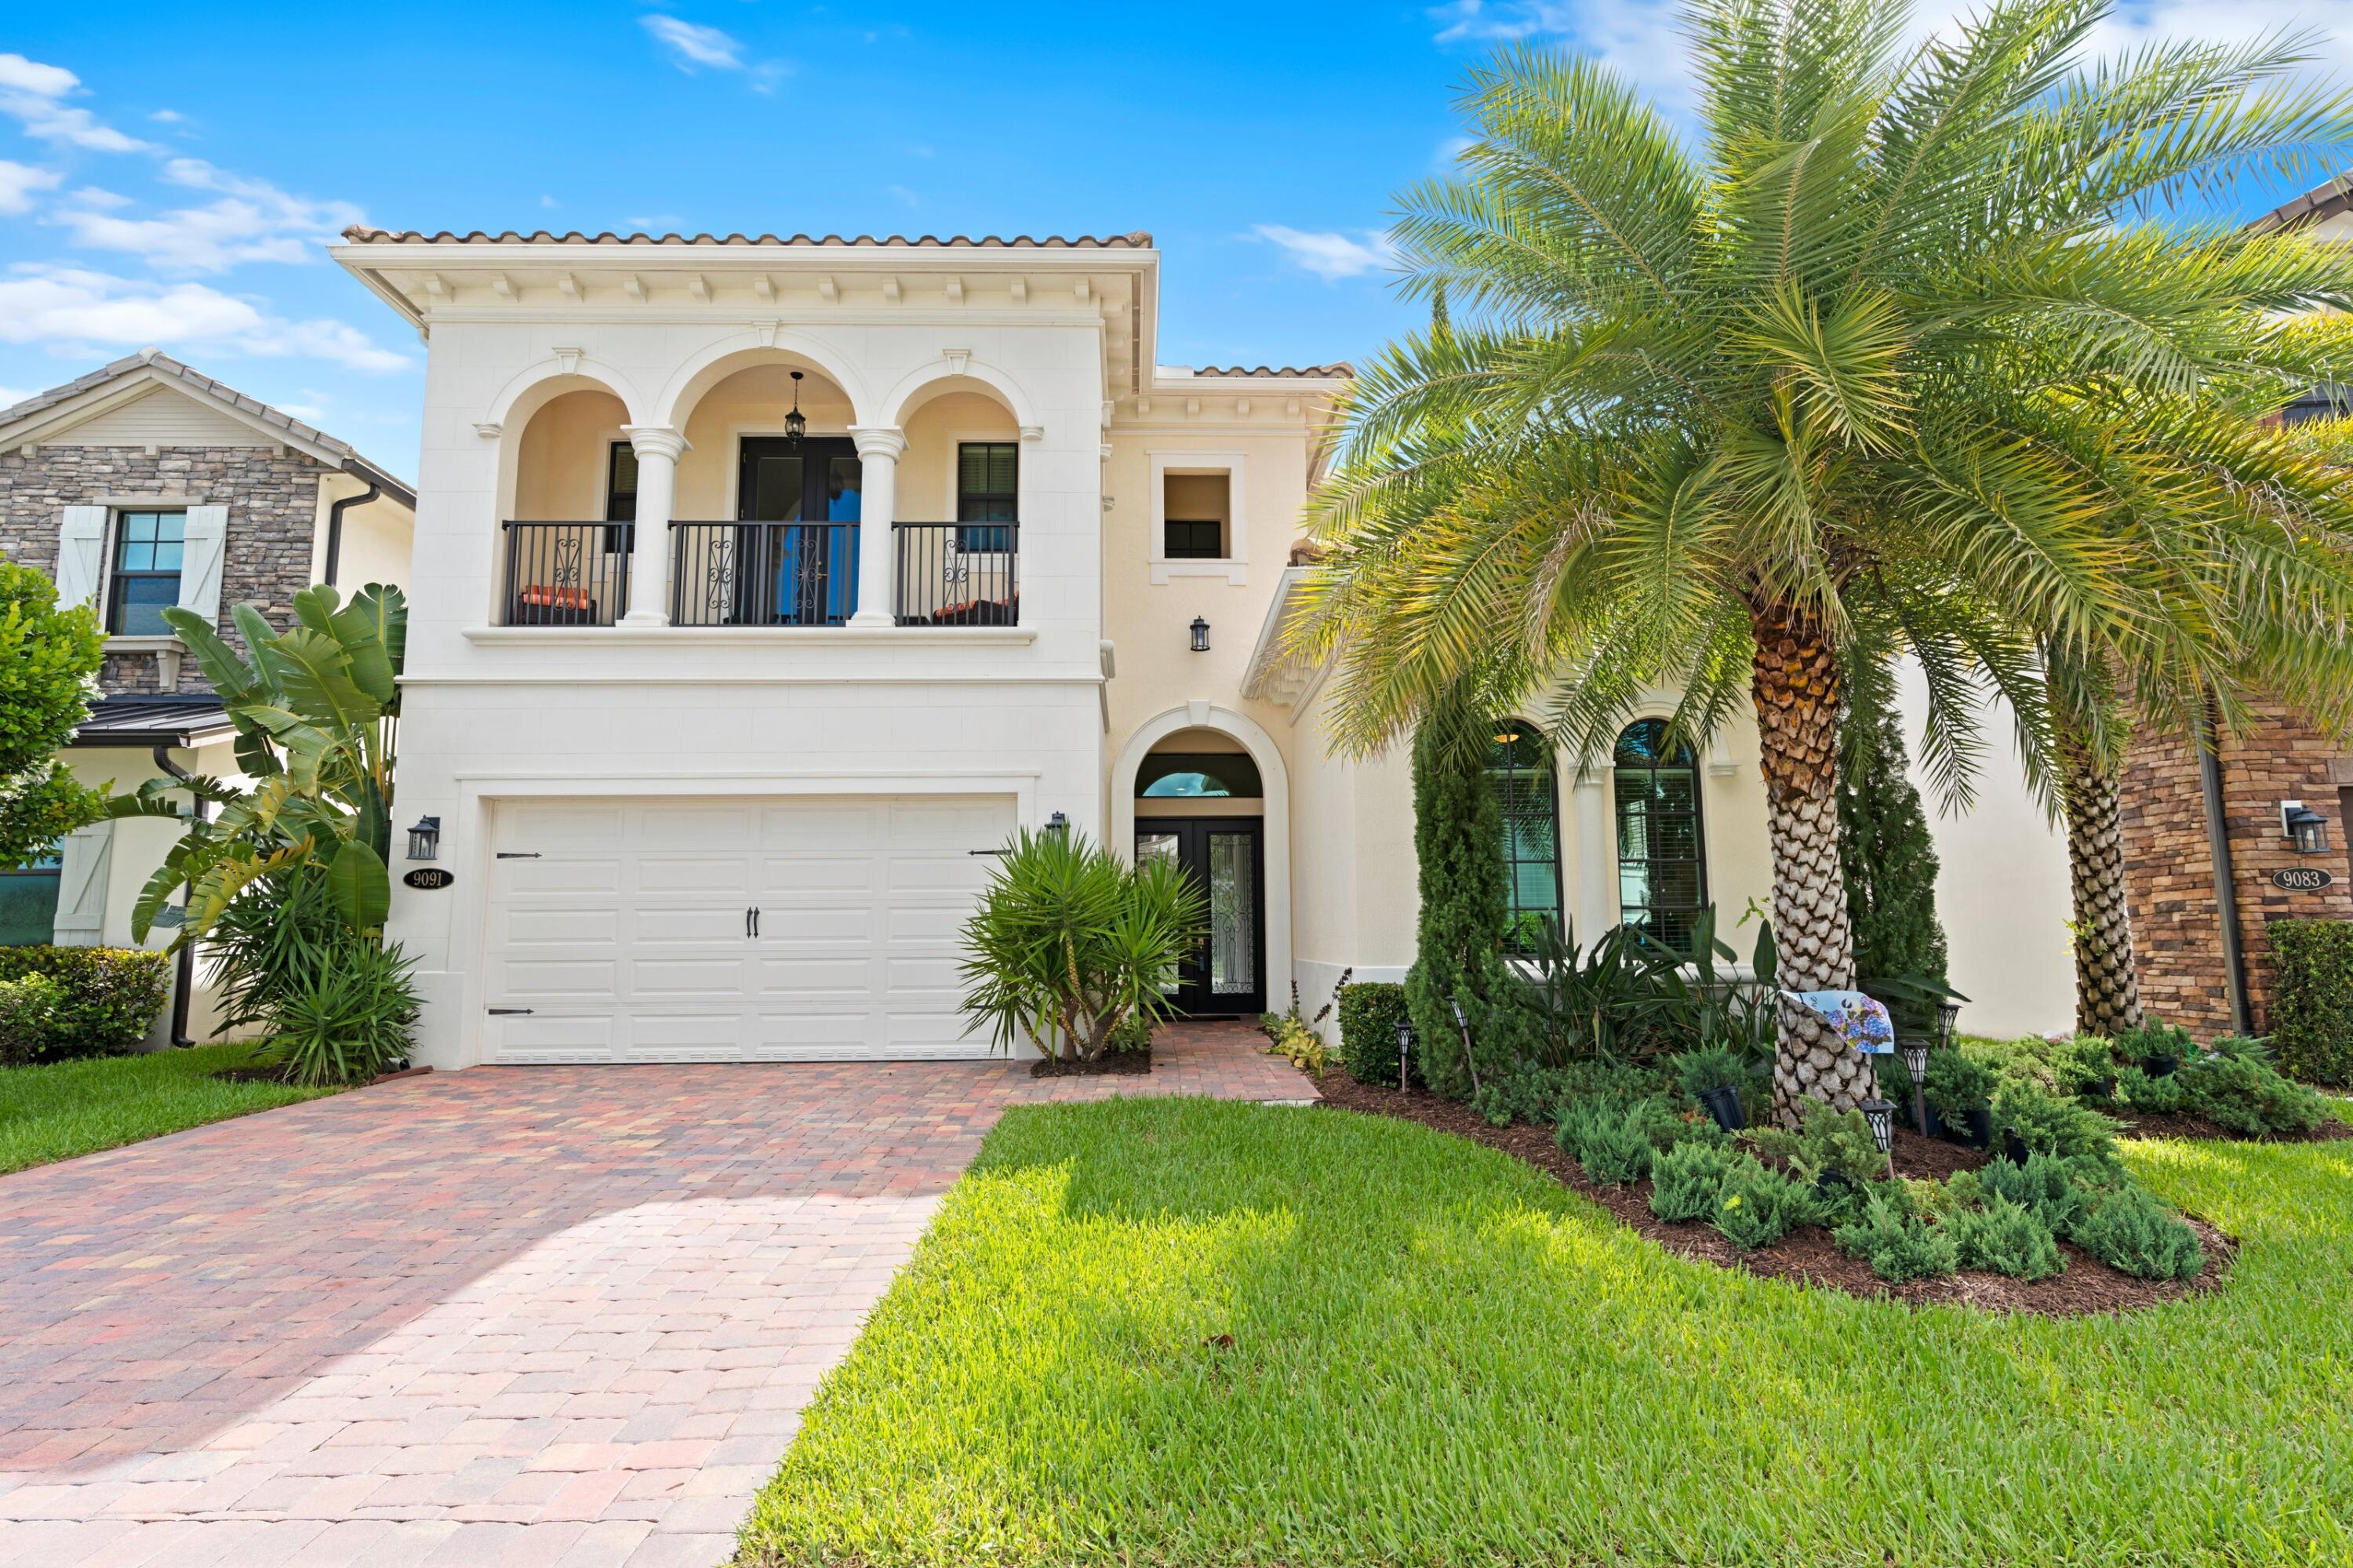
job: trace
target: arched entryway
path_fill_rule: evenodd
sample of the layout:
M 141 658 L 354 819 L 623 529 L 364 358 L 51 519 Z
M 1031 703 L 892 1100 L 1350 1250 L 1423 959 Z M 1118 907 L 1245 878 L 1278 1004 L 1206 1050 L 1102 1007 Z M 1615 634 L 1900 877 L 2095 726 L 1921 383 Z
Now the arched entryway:
M 1263 730 L 1243 716 L 1203 703 L 1166 713 L 1130 736 L 1112 776 L 1113 842 L 1139 859 L 1164 858 L 1183 865 L 1200 883 L 1209 905 L 1209 936 L 1184 974 L 1177 1001 L 1182 1011 L 1196 1016 L 1250 1016 L 1287 1002 L 1291 975 L 1287 781 L 1280 754 Z

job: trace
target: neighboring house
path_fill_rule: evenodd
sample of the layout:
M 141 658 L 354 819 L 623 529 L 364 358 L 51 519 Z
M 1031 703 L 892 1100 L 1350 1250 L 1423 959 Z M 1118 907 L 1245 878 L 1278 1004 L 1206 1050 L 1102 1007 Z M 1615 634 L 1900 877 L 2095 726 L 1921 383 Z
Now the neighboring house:
M 1412 958 L 1417 880 L 1406 760 L 1333 761 L 1324 746 L 1325 673 L 1282 658 L 1304 517 L 1348 367 L 1176 369 L 1158 363 L 1161 259 L 1148 238 L 884 239 L 404 233 L 353 228 L 335 258 L 427 338 L 429 355 L 401 750 L 401 822 L 435 818 L 444 887 L 396 886 L 391 934 L 421 959 L 421 1061 L 437 1064 L 948 1056 L 985 1054 L 959 1016 L 959 931 L 997 852 L 1017 829 L 1067 828 L 1196 868 L 1210 892 L 1212 933 L 1179 998 L 1204 1014 L 1321 1005 L 1341 973 L 1396 980 Z M 1545 759 L 1527 726 L 1499 720 L 1496 766 L 1510 805 L 1514 901 L 1523 915 L 1567 915 L 1588 938 L 1627 914 L 1672 933 L 1709 901 L 1733 924 L 1770 883 L 1755 735 L 1745 719 L 1701 757 L 1657 754 L 1664 694 L 1588 772 Z
M 125 789 L 164 773 L 236 776 L 229 727 L 217 698 L 161 613 L 174 605 L 206 617 L 233 646 L 244 646 L 228 612 L 248 602 L 280 625 L 290 619 L 292 595 L 313 582 L 405 581 L 415 505 L 413 491 L 341 441 L 150 349 L 0 411 L 0 554 L 53 576 L 61 600 L 96 605 L 108 631 L 100 701 L 62 758 L 85 783 Z M 153 821 L 101 823 L 70 834 L 50 863 L 0 876 L 0 941 L 129 945 L 132 904 L 175 836 L 170 822 Z M 207 1012 L 185 985 L 158 1037 L 203 1032 Z

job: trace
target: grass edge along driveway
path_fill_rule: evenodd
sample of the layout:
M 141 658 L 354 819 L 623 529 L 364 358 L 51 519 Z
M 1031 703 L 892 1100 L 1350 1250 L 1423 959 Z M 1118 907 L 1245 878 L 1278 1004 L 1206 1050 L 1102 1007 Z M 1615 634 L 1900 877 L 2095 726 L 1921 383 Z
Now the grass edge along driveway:
M 2158 1192 L 2239 1236 L 2242 1253 L 2221 1292 L 2117 1319 L 2021 1319 L 1947 1307 L 1913 1310 L 1676 1260 L 1539 1173 L 1497 1152 L 1405 1123 L 1318 1108 L 1137 1099 L 1009 1110 L 808 1414 L 800 1435 L 744 1527 L 744 1563 L 1219 1564 L 1586 1563 L 2038 1563 L 2353 1562 L 2353 1145 L 2136 1144 L 2126 1155 Z
M 335 1089 L 300 1087 L 271 1082 L 227 1082 L 211 1075 L 225 1069 L 252 1065 L 252 1045 L 224 1044 L 0 1069 L 0 1175 L 136 1142 L 262 1109 L 317 1098 Z

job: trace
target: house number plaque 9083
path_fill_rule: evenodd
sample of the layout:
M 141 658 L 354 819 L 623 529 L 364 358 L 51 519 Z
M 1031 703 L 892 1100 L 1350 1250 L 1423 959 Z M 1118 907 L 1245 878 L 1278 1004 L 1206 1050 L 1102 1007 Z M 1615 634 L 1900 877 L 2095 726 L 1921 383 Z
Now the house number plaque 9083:
M 2333 877 L 2329 871 L 2314 867 L 2290 867 L 2275 871 L 2270 877 L 2274 885 L 2284 890 L 2294 892 L 2310 892 L 2324 889 L 2332 885 Z

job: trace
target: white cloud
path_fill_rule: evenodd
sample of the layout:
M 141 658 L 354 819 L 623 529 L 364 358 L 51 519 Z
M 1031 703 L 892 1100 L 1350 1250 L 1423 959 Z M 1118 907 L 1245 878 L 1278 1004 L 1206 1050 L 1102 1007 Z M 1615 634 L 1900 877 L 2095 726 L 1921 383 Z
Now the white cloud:
M 252 301 L 194 282 L 161 284 L 88 270 L 25 264 L 0 277 L 0 342 L 50 344 L 74 355 L 153 344 L 214 350 L 259 357 L 308 357 L 362 370 L 386 371 L 408 368 L 409 358 L 381 347 L 349 324 L 327 319 L 294 321 L 271 314 Z
M 539 199 L 540 206 L 544 209 L 555 209 L 559 205 L 557 199 L 551 195 L 543 194 Z
M 185 123 L 186 117 L 179 111 L 167 108 L 153 111 L 148 116 L 149 120 L 155 122 L 176 125 Z
M 5 408 L 28 399 L 37 394 L 34 389 L 0 387 L 0 408 Z
M 79 79 L 69 69 L 31 60 L 17 53 L 0 53 L 0 111 L 18 121 L 28 136 L 96 151 L 120 153 L 154 150 L 152 144 L 131 137 L 97 120 L 89 111 L 66 104 L 63 100 L 79 90 Z
M 1252 234 L 1281 248 L 1295 264 L 1328 282 L 1356 277 L 1393 265 L 1396 251 L 1385 235 L 1377 230 L 1365 230 L 1355 236 L 1336 231 L 1308 232 L 1273 224 L 1260 224 L 1253 227 Z
M 691 73 L 696 65 L 732 70 L 744 69 L 743 45 L 732 36 L 717 28 L 688 22 L 668 15 L 653 14 L 640 17 L 641 25 L 676 57 L 673 63 Z
M 124 216 L 125 198 L 98 190 L 77 191 L 50 221 L 67 228 L 79 246 L 139 254 L 151 265 L 165 270 L 218 271 L 249 261 L 301 262 L 314 259 L 317 245 L 364 216 L 357 207 L 340 201 L 317 201 L 290 195 L 264 181 L 223 171 L 198 158 L 172 158 L 164 166 L 164 179 L 180 186 L 219 193 L 217 201 L 144 217 Z
M 31 209 L 34 193 L 54 188 L 62 182 L 62 174 L 5 160 L 0 160 L 0 214 L 21 214 Z

